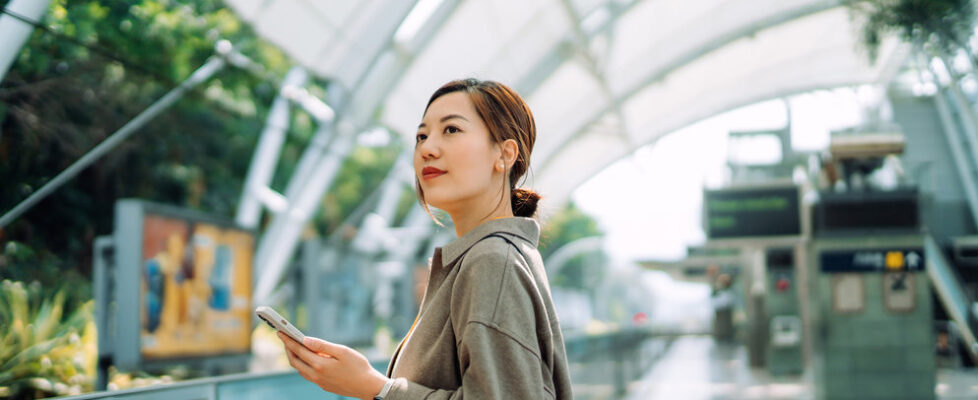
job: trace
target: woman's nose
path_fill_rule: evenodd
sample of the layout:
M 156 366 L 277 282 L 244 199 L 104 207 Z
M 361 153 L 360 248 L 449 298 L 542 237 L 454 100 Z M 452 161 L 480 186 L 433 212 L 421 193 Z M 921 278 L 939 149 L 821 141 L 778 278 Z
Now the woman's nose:
M 420 143 L 417 150 L 422 158 L 422 159 L 426 160 L 439 157 L 440 152 L 439 147 L 437 142 L 430 137 Z

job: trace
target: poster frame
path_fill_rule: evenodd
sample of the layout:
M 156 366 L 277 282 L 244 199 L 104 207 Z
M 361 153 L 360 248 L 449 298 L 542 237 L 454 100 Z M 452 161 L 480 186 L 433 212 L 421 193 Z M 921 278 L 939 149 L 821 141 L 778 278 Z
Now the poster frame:
M 142 354 L 140 326 L 141 316 L 141 284 L 142 277 L 144 220 L 147 215 L 156 215 L 209 224 L 218 228 L 238 230 L 250 234 L 255 244 L 256 231 L 239 225 L 232 220 L 218 217 L 194 210 L 137 199 L 128 198 L 116 201 L 113 240 L 115 250 L 114 283 L 111 296 L 114 301 L 114 327 L 110 327 L 114 332 L 112 350 L 115 367 L 124 370 L 158 370 L 172 365 L 189 364 L 212 372 L 225 371 L 232 372 L 237 370 L 233 365 L 246 365 L 251 356 L 251 349 L 241 352 L 226 352 L 154 358 L 144 358 Z M 250 344 L 254 322 L 253 317 L 247 325 Z M 253 244 L 251 274 L 254 280 L 254 273 Z M 253 281 L 248 284 L 253 289 Z

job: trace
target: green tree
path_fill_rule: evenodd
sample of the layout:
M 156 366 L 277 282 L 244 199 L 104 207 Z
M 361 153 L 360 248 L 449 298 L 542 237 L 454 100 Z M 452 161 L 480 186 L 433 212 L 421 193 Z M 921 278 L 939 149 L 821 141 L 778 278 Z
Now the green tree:
M 282 77 L 292 63 L 275 48 L 263 42 L 218 0 L 128 1 L 54 0 L 41 23 L 42 29 L 35 30 L 0 87 L 0 178 L 9 189 L 0 192 L 0 211 L 10 209 L 184 79 L 210 56 L 217 39 L 229 39 L 240 51 L 266 67 L 268 77 Z M 0 260 L 0 276 L 25 281 L 39 280 L 46 285 L 66 271 L 78 271 L 87 276 L 93 237 L 111 233 L 114 201 L 119 198 L 135 197 L 192 208 L 229 218 L 233 215 L 257 138 L 277 89 L 274 81 L 229 67 L 170 108 L 113 151 L 0 232 L 0 243 L 16 241 L 33 254 L 21 264 Z M 358 149 L 334 184 L 341 192 L 324 200 L 328 210 L 317 217 L 322 230 L 336 226 L 335 220 L 356 205 L 355 195 L 380 181 L 374 177 L 392 163 L 391 149 Z M 299 156 L 317 128 L 303 112 L 296 112 L 271 186 L 283 190 Z M 309 91 L 322 95 L 326 82 L 315 82 Z M 67 303 L 71 304 L 89 296 L 81 292 Z
M 281 74 L 288 66 L 288 59 L 260 40 L 218 1 L 115 1 L 55 0 L 27 43 L 0 86 L 0 178 L 9 189 L 0 192 L 0 210 L 9 210 L 185 78 L 211 55 L 216 39 L 230 39 L 242 51 L 267 67 L 271 74 Z M 24 261 L 35 268 L 0 262 L 0 276 L 25 281 L 40 280 L 47 288 L 66 271 L 89 272 L 92 238 L 111 232 L 114 200 L 124 197 L 137 197 L 205 210 L 220 215 L 231 215 L 267 107 L 274 93 L 274 84 L 241 71 L 228 70 L 161 115 L 126 142 L 0 232 L 0 242 L 17 241 L 34 250 L 34 259 Z M 68 305 L 77 304 L 87 296 L 69 296 Z
M 93 237 L 112 233 L 114 202 L 120 198 L 133 197 L 190 208 L 230 218 L 235 211 L 252 154 L 269 107 L 277 92 L 277 81 L 293 64 L 278 49 L 262 41 L 219 0 L 146 0 L 134 1 L 54 0 L 0 86 L 0 177 L 7 189 L 0 192 L 0 210 L 9 210 L 187 77 L 213 54 L 216 41 L 224 38 L 266 69 L 265 77 L 232 68 L 225 69 L 163 113 L 121 145 L 0 232 L 0 244 L 14 243 L 18 257 L 0 256 L 0 278 L 41 282 L 50 297 L 57 282 L 67 276 L 83 283 L 68 290 L 68 307 L 90 298 L 88 280 Z M 345 163 L 327 195 L 313 225 L 319 234 L 329 234 L 383 179 L 400 149 L 394 146 L 357 149 Z M 307 113 L 295 111 L 272 183 L 272 188 L 283 192 L 298 160 L 317 128 Z M 317 80 L 306 89 L 323 98 L 327 82 Z

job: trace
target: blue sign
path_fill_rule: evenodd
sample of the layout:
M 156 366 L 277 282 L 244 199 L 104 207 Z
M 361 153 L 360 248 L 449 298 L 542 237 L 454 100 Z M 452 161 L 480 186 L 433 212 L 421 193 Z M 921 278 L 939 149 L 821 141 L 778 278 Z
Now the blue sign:
M 823 251 L 819 256 L 820 270 L 824 272 L 874 272 L 897 271 L 925 271 L 924 253 L 922 248 L 904 248 L 892 249 L 870 249 Z

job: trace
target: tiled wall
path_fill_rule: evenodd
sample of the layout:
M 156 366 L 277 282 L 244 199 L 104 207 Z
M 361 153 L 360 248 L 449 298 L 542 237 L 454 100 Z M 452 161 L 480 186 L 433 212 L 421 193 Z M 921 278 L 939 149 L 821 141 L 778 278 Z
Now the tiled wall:
M 927 272 L 910 272 L 915 300 L 914 309 L 903 312 L 894 312 L 885 307 L 883 297 L 884 273 L 861 273 L 865 303 L 862 311 L 848 314 L 839 314 L 833 311 L 831 282 L 833 274 L 816 271 L 816 294 L 819 320 L 815 328 L 816 342 L 815 374 L 818 398 L 830 400 L 854 399 L 867 400 L 878 399 L 897 400 L 901 399 L 926 400 L 935 398 L 935 367 L 932 298 Z

